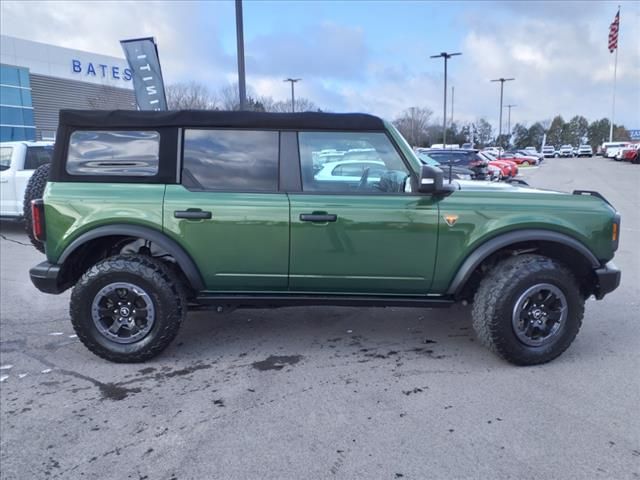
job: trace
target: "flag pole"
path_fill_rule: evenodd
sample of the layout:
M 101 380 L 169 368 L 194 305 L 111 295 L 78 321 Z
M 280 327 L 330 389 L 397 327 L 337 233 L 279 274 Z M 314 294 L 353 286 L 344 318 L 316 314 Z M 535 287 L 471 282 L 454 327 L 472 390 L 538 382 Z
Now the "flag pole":
M 618 48 L 619 42 L 618 44 L 619 37 L 616 41 L 615 57 L 614 62 L 614 75 L 613 90 L 612 111 L 610 127 L 609 138 L 609 142 L 613 142 L 614 119 L 615 115 L 615 106 L 616 92 L 617 70 Z M 620 26 L 618 23 L 618 37 L 619 35 Z M 620 11 L 620 7 L 619 5 L 618 14 L 618 18 L 620 18 L 619 15 Z

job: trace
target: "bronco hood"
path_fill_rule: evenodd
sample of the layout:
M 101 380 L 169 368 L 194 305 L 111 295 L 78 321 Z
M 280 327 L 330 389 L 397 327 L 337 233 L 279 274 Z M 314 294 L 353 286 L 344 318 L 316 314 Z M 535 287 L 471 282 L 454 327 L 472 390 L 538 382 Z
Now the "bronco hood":
M 567 194 L 566 192 L 562 192 L 535 188 L 523 184 L 503 182 L 475 181 L 461 180 L 456 180 L 452 183 L 458 184 L 458 190 L 469 191 L 476 191 L 514 193 L 540 193 L 544 194 L 548 193 L 563 194 Z

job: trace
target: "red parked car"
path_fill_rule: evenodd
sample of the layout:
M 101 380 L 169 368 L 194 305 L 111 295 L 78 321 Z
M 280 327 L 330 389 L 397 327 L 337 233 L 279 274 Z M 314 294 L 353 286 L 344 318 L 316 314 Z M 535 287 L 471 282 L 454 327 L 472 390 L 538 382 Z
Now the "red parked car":
M 508 153 L 502 153 L 498 158 L 498 160 L 508 160 L 514 162 L 519 165 L 525 166 L 534 165 L 538 165 L 538 158 L 531 156 L 525 156 L 520 154 Z
M 622 154 L 622 158 L 624 161 L 628 161 L 635 164 L 640 163 L 640 144 L 635 144 L 637 145 L 632 145 L 623 149 Z
M 489 165 L 492 165 L 499 168 L 504 178 L 511 178 L 515 177 L 518 173 L 518 167 L 516 163 L 512 161 L 503 159 L 498 160 L 495 156 L 488 152 L 484 151 L 478 154 L 483 157 L 489 161 Z

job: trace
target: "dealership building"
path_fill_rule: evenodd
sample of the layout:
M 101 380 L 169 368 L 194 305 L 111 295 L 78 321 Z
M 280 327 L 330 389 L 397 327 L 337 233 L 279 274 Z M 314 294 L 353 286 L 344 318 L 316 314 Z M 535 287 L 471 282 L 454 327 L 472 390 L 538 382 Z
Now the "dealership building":
M 35 140 L 54 140 L 58 122 L 59 109 L 136 109 L 131 72 L 125 59 L 82 51 L 1 35 L 0 40 L 0 141 Z

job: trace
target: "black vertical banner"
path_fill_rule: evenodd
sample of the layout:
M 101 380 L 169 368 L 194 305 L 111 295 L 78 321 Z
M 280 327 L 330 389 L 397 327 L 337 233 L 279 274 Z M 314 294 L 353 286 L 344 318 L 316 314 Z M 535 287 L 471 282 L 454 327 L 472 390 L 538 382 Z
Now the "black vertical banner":
M 153 110 L 160 111 L 167 110 L 167 105 L 164 86 L 157 48 L 154 39 L 151 37 L 138 39 L 124 40 L 120 42 L 124 51 L 126 58 L 133 73 L 132 77 L 135 93 L 136 100 L 139 110 Z

